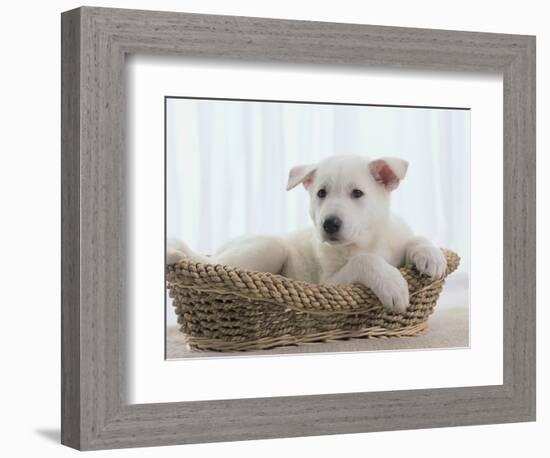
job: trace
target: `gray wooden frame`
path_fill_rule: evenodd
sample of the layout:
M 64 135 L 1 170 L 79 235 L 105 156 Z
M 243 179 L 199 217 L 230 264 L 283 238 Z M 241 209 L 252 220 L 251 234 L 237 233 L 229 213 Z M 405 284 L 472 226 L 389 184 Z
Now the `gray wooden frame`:
M 62 13 L 62 443 L 78 449 L 96 449 L 314 435 L 526 421 L 535 420 L 535 37 L 527 36 L 206 15 L 83 7 Z M 125 55 L 138 53 L 169 54 L 231 59 L 253 59 L 273 62 L 384 66 L 455 71 L 495 72 L 503 75 L 504 87 L 504 385 L 451 388 L 135 405 L 126 402 L 125 340 L 126 280 L 126 242 Z

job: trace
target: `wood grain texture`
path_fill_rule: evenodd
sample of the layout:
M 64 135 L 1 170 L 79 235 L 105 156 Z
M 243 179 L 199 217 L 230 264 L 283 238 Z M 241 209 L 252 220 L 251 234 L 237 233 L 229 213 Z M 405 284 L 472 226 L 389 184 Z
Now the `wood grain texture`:
M 62 188 L 62 348 L 63 443 L 79 449 L 94 449 L 406 429 L 534 420 L 535 412 L 535 38 L 526 36 L 296 21 L 96 8 L 84 8 L 62 14 Z M 461 71 L 498 72 L 504 77 L 504 385 L 492 386 L 193 402 L 160 404 L 130 405 L 126 399 L 125 339 L 128 277 L 126 172 L 129 158 L 125 146 L 126 113 L 124 59 L 127 54 L 169 54 L 191 57 L 261 61 L 275 65 L 335 65 L 352 67 L 375 66 Z
M 62 443 L 78 448 L 80 444 L 80 341 L 79 337 L 80 317 L 80 272 L 79 251 L 80 229 L 79 199 L 80 193 L 80 166 L 79 162 L 80 140 L 80 41 L 79 37 L 80 23 L 80 11 L 70 11 L 63 17 L 61 33 L 61 91 L 62 95 L 61 106 L 62 127 L 61 134 L 61 236 L 62 240 L 61 247 L 62 264 L 61 275 L 61 299 L 62 303 L 61 350 L 62 369 L 61 380 L 61 408 L 62 412 L 61 435 Z

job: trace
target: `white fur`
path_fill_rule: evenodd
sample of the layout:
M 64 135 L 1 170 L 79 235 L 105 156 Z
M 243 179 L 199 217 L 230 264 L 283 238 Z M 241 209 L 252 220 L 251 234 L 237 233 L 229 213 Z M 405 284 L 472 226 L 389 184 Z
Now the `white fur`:
M 372 289 L 386 307 L 395 311 L 404 311 L 409 303 L 408 285 L 398 270 L 407 260 L 411 262 L 423 273 L 433 278 L 441 278 L 446 270 L 446 261 L 441 251 L 425 238 L 414 236 L 406 223 L 390 212 L 390 195 L 407 173 L 408 162 L 395 158 L 384 158 L 373 161 L 359 156 L 334 156 L 319 163 L 294 167 L 290 172 L 287 189 L 292 189 L 301 183 L 310 195 L 310 215 L 314 227 L 291 234 L 284 238 L 267 236 L 246 236 L 235 239 L 223 246 L 210 258 L 196 254 L 183 243 L 172 241 L 167 244 L 167 263 L 174 263 L 186 257 L 202 262 L 212 262 L 240 267 L 245 269 L 275 273 L 299 280 L 318 283 L 344 284 L 361 283 Z M 342 222 L 338 234 L 328 234 L 323 225 L 328 217 L 338 217 Z M 365 194 L 360 197 L 352 197 L 352 190 L 360 190 Z M 326 196 L 322 198 L 317 195 L 320 189 L 326 190 Z

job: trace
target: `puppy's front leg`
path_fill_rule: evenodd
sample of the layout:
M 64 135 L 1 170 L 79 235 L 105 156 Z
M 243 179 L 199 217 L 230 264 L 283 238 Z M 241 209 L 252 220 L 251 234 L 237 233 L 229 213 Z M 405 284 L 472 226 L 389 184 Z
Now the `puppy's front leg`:
M 408 242 L 406 248 L 406 262 L 415 265 L 419 272 L 425 274 L 434 279 L 438 279 L 442 277 L 446 271 L 447 266 L 446 259 L 441 250 L 435 246 L 428 240 L 422 237 L 413 237 Z
M 397 268 L 391 265 L 378 255 L 370 254 L 360 254 L 353 257 L 338 271 L 324 279 L 323 282 L 334 284 L 345 284 L 360 283 L 371 289 L 377 296 L 385 307 L 392 311 L 401 312 L 405 311 L 409 302 L 409 293 L 407 283 Z

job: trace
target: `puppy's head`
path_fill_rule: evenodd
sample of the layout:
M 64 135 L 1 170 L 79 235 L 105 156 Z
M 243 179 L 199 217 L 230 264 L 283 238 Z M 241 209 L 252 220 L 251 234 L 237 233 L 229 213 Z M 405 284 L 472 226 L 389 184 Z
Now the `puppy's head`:
M 317 164 L 299 165 L 290 170 L 287 190 L 292 189 L 301 183 L 310 195 L 310 215 L 316 228 L 316 233 L 321 241 L 334 245 L 364 245 L 370 243 L 374 234 L 386 224 L 389 216 L 389 194 L 397 188 L 401 180 L 405 177 L 408 166 L 407 161 L 396 158 L 384 158 L 372 160 L 359 156 L 335 156 L 326 159 Z

